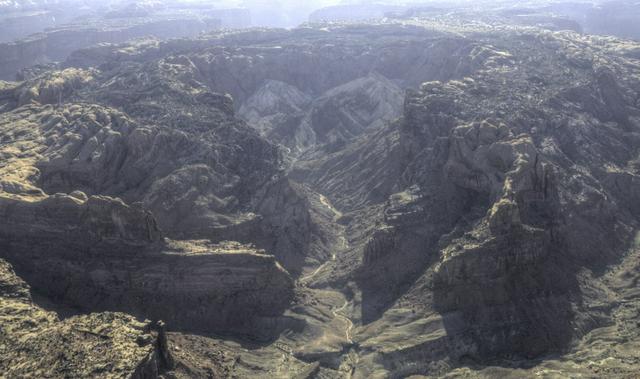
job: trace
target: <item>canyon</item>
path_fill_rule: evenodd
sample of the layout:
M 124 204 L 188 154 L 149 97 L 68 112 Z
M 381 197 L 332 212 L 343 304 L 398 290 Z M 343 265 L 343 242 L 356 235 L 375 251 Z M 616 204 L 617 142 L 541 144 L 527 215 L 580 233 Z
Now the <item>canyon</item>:
M 382 21 L 320 21 L 289 29 L 256 28 L 215 30 L 174 38 L 144 37 L 75 45 L 57 57 L 55 63 L 23 69 L 15 81 L 0 81 L 0 364 L 6 376 L 174 378 L 402 378 L 634 377 L 640 366 L 640 72 L 640 43 L 623 33 L 614 38 L 572 23 L 530 21 L 496 10 L 454 12 L 445 17 L 427 8 L 388 12 Z

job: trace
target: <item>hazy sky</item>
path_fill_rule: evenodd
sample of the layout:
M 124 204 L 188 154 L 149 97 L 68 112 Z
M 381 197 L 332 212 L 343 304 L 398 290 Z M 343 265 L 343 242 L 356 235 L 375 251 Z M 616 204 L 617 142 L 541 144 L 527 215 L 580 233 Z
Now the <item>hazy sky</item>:
M 155 8 L 188 3 L 196 3 L 217 8 L 235 8 L 239 7 L 251 9 L 252 24 L 256 26 L 270 26 L 293 27 L 307 21 L 309 16 L 313 11 L 324 7 L 336 5 L 371 4 L 406 5 L 420 3 L 478 3 L 485 0 L 170 0 L 166 1 L 156 0 L 0 0 L 0 19 L 2 14 L 14 11 L 35 10 L 40 10 L 44 8 L 55 8 L 57 4 L 65 4 L 67 9 L 71 4 L 71 9 L 90 11 L 94 9 L 112 9 L 122 8 L 132 3 Z M 492 0 L 495 1 L 516 4 L 524 2 L 529 2 L 537 0 Z

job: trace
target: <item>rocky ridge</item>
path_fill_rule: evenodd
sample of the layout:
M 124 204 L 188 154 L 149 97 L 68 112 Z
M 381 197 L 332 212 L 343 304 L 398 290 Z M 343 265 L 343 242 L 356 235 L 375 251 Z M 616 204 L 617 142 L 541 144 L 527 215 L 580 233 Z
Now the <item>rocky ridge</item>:
M 75 50 L 102 43 L 120 43 L 131 39 L 151 36 L 161 39 L 184 37 L 194 37 L 203 32 L 224 28 L 245 28 L 250 26 L 251 15 L 248 9 L 210 7 L 182 2 L 166 3 L 105 1 L 100 4 L 87 4 L 83 1 L 70 1 L 52 2 L 24 2 L 20 4 L 0 4 L 2 8 L 0 19 L 0 49 L 4 52 L 0 58 L 0 79 L 14 80 L 17 75 L 25 75 L 21 71 L 35 65 L 53 65 L 64 60 Z
M 425 322 L 437 311 L 447 337 L 422 340 L 395 352 L 380 352 L 374 359 L 396 365 L 399 358 L 404 366 L 393 375 L 424 372 L 443 373 L 438 365 L 419 363 L 455 357 L 469 357 L 477 361 L 505 355 L 528 358 L 551 352 L 562 352 L 593 329 L 610 324 L 615 317 L 616 301 L 603 310 L 601 300 L 606 287 L 596 277 L 627 254 L 638 228 L 634 201 L 626 194 L 633 190 L 612 185 L 612 176 L 633 178 L 638 174 L 633 163 L 637 158 L 637 105 L 631 96 L 637 87 L 637 65 L 623 55 L 612 58 L 608 43 L 603 49 L 575 50 L 575 42 L 598 38 L 566 33 L 529 33 L 500 31 L 502 37 L 491 42 L 497 47 L 504 46 L 499 59 L 465 80 L 426 83 L 406 97 L 404 118 L 400 126 L 400 143 L 406 165 L 399 182 L 411 187 L 390 197 L 374 234 L 365 246 L 362 269 L 362 321 L 370 332 L 403 314 L 413 321 L 398 327 Z M 545 56 L 545 65 L 523 71 L 522 65 Z M 364 340 L 367 349 L 376 349 L 375 335 Z M 621 170 L 600 170 L 611 163 Z M 471 33 L 481 40 L 493 34 Z M 598 203 L 598 218 L 591 212 Z M 568 75 L 561 79 L 553 73 Z
M 13 262 L 33 287 L 53 298 L 59 298 L 67 305 L 86 310 L 116 309 L 167 321 L 173 328 L 232 328 L 231 324 L 251 323 L 251 317 L 279 315 L 292 296 L 292 283 L 288 273 L 277 264 L 272 257 L 263 256 L 253 248 L 240 246 L 194 248 L 187 244 L 176 248 L 166 242 L 155 218 L 140 201 L 128 204 L 119 198 L 91 194 L 97 186 L 91 178 L 103 184 L 106 178 L 100 168 L 110 167 L 127 148 L 119 143 L 124 136 L 135 134 L 133 125 L 123 114 L 97 106 L 74 106 L 55 113 L 52 107 L 33 104 L 3 115 L 2 128 L 6 135 L 3 147 L 3 196 L 0 202 L 3 223 L 2 232 L 3 256 Z M 191 316 L 175 313 L 201 302 L 208 297 L 208 310 L 195 310 Z M 41 187 L 72 185 L 73 191 L 47 195 Z M 231 275 L 224 285 L 220 282 L 224 276 L 217 277 L 223 271 Z M 262 304 L 254 297 L 282 302 L 280 306 L 269 300 Z M 279 296 L 259 292 L 274 290 Z M 232 299 L 235 305 L 220 306 Z M 98 168 L 83 166 L 88 162 Z M 244 302 L 246 306 L 240 306 L 234 302 Z M 78 177 L 85 185 L 77 184 Z

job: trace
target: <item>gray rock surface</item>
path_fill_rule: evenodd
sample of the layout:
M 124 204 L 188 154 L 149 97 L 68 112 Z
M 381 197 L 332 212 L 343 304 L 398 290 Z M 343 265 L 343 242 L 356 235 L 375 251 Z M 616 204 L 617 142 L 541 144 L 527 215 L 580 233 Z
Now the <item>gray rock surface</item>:
M 102 310 L 120 310 L 144 317 L 165 320 L 172 329 L 223 331 L 239 330 L 243 333 L 268 336 L 270 332 L 254 328 L 260 318 L 278 317 L 293 298 L 293 284 L 289 275 L 273 258 L 251 247 L 234 244 L 208 245 L 187 242 L 175 244 L 164 240 L 163 233 L 180 234 L 171 226 L 180 225 L 187 230 L 196 223 L 204 231 L 192 230 L 193 235 L 213 233 L 220 242 L 225 230 L 232 222 L 205 209 L 200 214 L 193 208 L 202 198 L 201 191 L 227 191 L 234 185 L 243 185 L 237 174 L 213 170 L 245 170 L 248 166 L 238 168 L 214 166 L 215 158 L 186 148 L 192 140 L 201 143 L 200 151 L 207 152 L 211 145 L 189 133 L 168 127 L 163 130 L 142 127 L 126 115 L 112 108 L 88 104 L 42 105 L 52 96 L 63 100 L 73 95 L 79 89 L 66 86 L 67 80 L 85 85 L 94 79 L 89 73 L 70 69 L 14 88 L 14 100 L 29 94 L 28 104 L 3 114 L 0 123 L 3 137 L 1 170 L 2 256 L 13 263 L 34 288 L 62 304 L 85 311 Z M 290 220 L 273 211 L 272 205 L 262 202 L 265 216 L 280 228 Z M 228 197 L 214 203 L 218 210 L 238 206 L 238 200 Z M 232 123 L 216 131 L 228 137 L 236 133 Z M 192 196 L 172 187 L 194 185 Z M 181 165 L 180 158 L 190 156 L 200 161 Z M 286 246 L 286 250 L 295 258 L 297 246 Z M 266 235 L 272 232 L 259 222 L 257 228 Z M 223 104 L 217 114 L 219 118 L 226 118 Z M 274 164 L 251 155 L 260 164 Z M 158 146 L 159 152 L 144 148 L 154 144 Z M 287 182 L 280 181 L 276 188 L 287 188 Z M 157 212 L 164 222 L 159 222 L 150 210 Z M 259 167 L 255 173 L 264 176 L 266 171 Z M 257 139 L 245 126 L 245 135 Z M 239 224 L 249 222 L 236 214 Z M 248 203 L 245 192 L 237 195 Z M 217 136 L 206 131 L 212 142 Z M 199 219 L 189 221 L 185 214 Z M 279 202 L 291 201 L 289 195 Z M 210 225 L 204 222 L 209 215 Z
M 21 82 L 0 82 L 0 255 L 15 265 L 18 274 L 53 303 L 89 311 L 118 310 L 167 322 L 177 377 L 235 376 L 244 377 L 456 377 L 617 376 L 634 375 L 638 367 L 638 271 L 640 104 L 640 66 L 633 41 L 574 33 L 512 21 L 501 12 L 492 25 L 490 11 L 469 24 L 469 14 L 454 12 L 443 18 L 415 17 L 378 23 L 313 25 L 290 30 L 225 31 L 182 40 L 161 41 L 150 39 L 86 48 L 73 53 L 60 70 L 36 69 Z
M 371 73 L 365 77 L 359 78 L 331 89 L 314 98 L 285 83 L 269 81 L 252 95 L 239 109 L 239 115 L 260 130 L 261 134 L 270 140 L 285 145 L 294 154 L 318 147 L 327 150 L 338 150 L 349 141 L 371 128 L 378 128 L 400 116 L 403 104 L 403 92 L 397 85 L 379 74 Z

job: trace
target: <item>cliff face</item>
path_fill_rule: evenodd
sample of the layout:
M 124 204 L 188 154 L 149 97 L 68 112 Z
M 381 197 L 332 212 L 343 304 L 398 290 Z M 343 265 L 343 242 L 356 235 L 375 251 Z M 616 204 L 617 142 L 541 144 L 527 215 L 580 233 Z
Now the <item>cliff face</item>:
M 25 201 L 17 199 L 5 198 L 0 199 L 0 212 L 3 217 L 2 225 L 3 229 L 1 233 L 4 241 L 14 241 L 18 243 L 28 243 L 33 237 L 44 240 L 70 240 L 79 245 L 106 242 L 120 242 L 133 245 L 145 245 L 159 240 L 161 235 L 151 214 L 139 208 L 129 207 L 120 200 L 102 196 L 93 196 L 89 198 L 82 192 L 78 191 L 70 195 L 58 194 L 35 201 Z
M 341 25 L 329 26 L 322 30 L 318 28 L 303 28 L 293 31 L 277 30 L 258 30 L 229 32 L 203 36 L 198 40 L 186 42 L 188 47 L 195 50 L 188 56 L 206 79 L 205 83 L 214 90 L 230 93 L 239 107 L 269 80 L 287 83 L 300 91 L 317 97 L 331 89 L 374 73 L 401 84 L 401 87 L 415 86 L 431 78 L 445 80 L 467 74 L 472 71 L 482 57 L 469 58 L 468 54 L 474 47 L 466 41 L 446 35 L 437 30 L 429 30 L 409 25 Z M 177 41 L 169 41 L 157 48 L 161 50 L 172 49 Z M 343 57 L 350 57 L 346 62 Z
M 425 314 L 440 313 L 449 339 L 450 356 L 468 355 L 482 359 L 504 355 L 532 357 L 551 351 L 563 351 L 588 331 L 612 322 L 615 313 L 591 304 L 601 303 L 602 287 L 592 276 L 626 256 L 638 227 L 637 201 L 630 196 L 637 170 L 638 107 L 634 94 L 638 87 L 638 68 L 623 55 L 610 55 L 614 45 L 577 51 L 574 47 L 577 40 L 590 44 L 599 38 L 567 34 L 530 35 L 515 32 L 492 46 L 499 55 L 475 74 L 460 81 L 426 83 L 407 96 L 400 131 L 400 145 L 406 167 L 399 180 L 410 189 L 391 195 L 385 206 L 383 226 L 378 227 L 365 247 L 362 269 L 363 315 L 376 323 L 407 305 L 422 304 Z M 434 340 L 412 351 L 423 359 L 443 353 Z M 527 61 L 537 62 L 522 74 Z M 493 34 L 474 34 L 481 41 Z M 627 184 L 624 191 L 614 182 Z M 396 260 L 413 264 L 397 265 Z
M 4 258 L 12 262 L 33 288 L 58 302 L 84 311 L 111 310 L 123 311 L 139 316 L 167 322 L 170 328 L 197 331 L 238 331 L 268 335 L 268 331 L 254 329 L 254 325 L 263 317 L 277 317 L 288 305 L 293 295 L 293 283 L 288 273 L 277 264 L 274 258 L 250 247 L 237 244 L 208 245 L 186 242 L 177 243 L 165 242 L 153 216 L 139 205 L 129 206 L 120 200 L 104 196 L 86 196 L 83 192 L 75 191 L 69 195 L 61 194 L 39 198 L 29 198 L 14 195 L 0 199 L 0 213 L 2 217 L 2 230 L 0 238 Z
M 194 331 L 236 331 L 268 335 L 268 331 L 254 329 L 254 325 L 263 317 L 277 317 L 289 304 L 293 295 L 293 283 L 287 272 L 278 265 L 273 257 L 249 247 L 231 243 L 208 245 L 186 242 L 175 243 L 163 241 L 153 216 L 139 207 L 129 207 L 120 200 L 102 196 L 87 197 L 80 191 L 68 195 L 60 194 L 33 201 L 8 198 L 0 199 L 0 212 L 3 221 L 0 237 L 4 257 L 15 265 L 24 279 L 35 289 L 58 302 L 83 311 L 116 310 L 156 320 L 164 320 L 170 328 Z
M 15 264 L 21 276 L 42 294 L 59 303 L 83 311 L 123 311 L 140 317 L 165 321 L 170 329 L 194 332 L 237 332 L 243 334 L 268 337 L 271 332 L 258 327 L 263 319 L 278 317 L 288 306 L 293 295 L 293 283 L 287 272 L 276 263 L 274 258 L 252 248 L 234 243 L 225 243 L 217 245 L 185 241 L 143 245 L 149 240 L 136 241 L 134 246 L 127 239 L 108 240 L 104 234 L 99 241 L 70 239 L 70 233 L 42 232 L 36 228 L 31 228 L 30 233 L 3 235 L 3 255 Z M 121 214 L 111 212 L 111 219 L 99 219 L 100 215 L 88 210 L 87 215 L 108 229 L 123 227 L 130 231 L 135 226 Z M 67 230 L 80 229 L 71 220 L 52 217 L 40 217 L 41 222 L 62 227 Z M 46 205 L 39 205 L 42 210 L 50 215 L 55 211 Z M 94 227 L 94 235 L 101 229 Z

